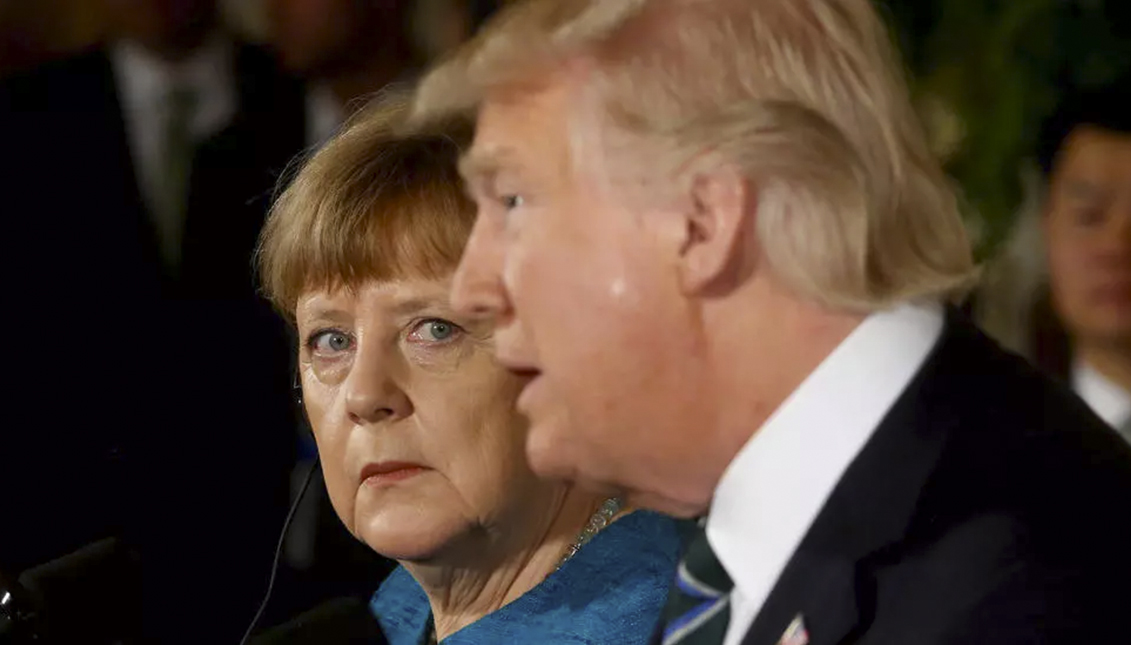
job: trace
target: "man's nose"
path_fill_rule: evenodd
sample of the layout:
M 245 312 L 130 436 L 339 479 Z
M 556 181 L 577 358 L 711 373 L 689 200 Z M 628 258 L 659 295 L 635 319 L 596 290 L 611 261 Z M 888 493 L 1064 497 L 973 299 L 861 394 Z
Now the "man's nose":
M 473 229 L 452 282 L 451 304 L 456 311 L 462 314 L 478 318 L 492 318 L 497 320 L 509 312 L 509 301 L 502 281 L 503 249 L 500 236 L 484 218 L 479 217 Z
M 1106 262 L 1115 263 L 1127 268 L 1131 268 L 1131 200 L 1123 200 L 1109 204 L 1106 213 L 1106 225 L 1103 232 L 1102 251 L 1101 256 Z

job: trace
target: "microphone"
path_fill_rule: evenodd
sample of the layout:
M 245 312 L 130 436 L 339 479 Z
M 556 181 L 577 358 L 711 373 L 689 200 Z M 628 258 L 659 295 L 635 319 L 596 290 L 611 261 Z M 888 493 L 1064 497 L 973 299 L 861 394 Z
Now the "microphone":
M 62 645 L 72 643 L 90 645 L 116 642 L 131 631 L 140 599 L 140 568 L 135 559 L 113 537 L 83 547 L 74 552 L 24 571 L 15 584 L 8 583 L 0 592 L 0 612 L 9 624 L 7 630 L 16 635 L 13 642 L 44 642 Z
M 387 644 L 378 624 L 365 603 L 355 598 L 340 598 L 325 603 L 281 625 L 265 631 L 250 641 L 250 645 L 340 645 L 364 643 Z
M 273 591 L 282 551 L 288 531 L 301 502 L 320 464 L 320 459 L 316 456 L 307 473 L 297 496 L 292 504 L 284 521 L 276 546 L 266 590 L 263 598 L 255 614 L 240 641 L 240 645 L 245 645 L 249 643 L 256 626 L 267 608 Z M 301 407 L 301 397 L 298 403 Z
M 6 645 L 33 641 L 38 638 L 38 619 L 35 608 L 25 589 L 14 580 L 9 579 L 0 572 L 0 644 Z

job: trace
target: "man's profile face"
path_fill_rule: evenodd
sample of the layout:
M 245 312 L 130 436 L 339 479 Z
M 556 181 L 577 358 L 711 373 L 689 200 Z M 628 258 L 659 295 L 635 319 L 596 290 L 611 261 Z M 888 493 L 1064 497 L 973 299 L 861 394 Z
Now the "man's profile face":
M 1051 288 L 1057 313 L 1070 335 L 1079 342 L 1131 343 L 1131 136 L 1085 126 L 1076 129 L 1067 139 L 1057 161 L 1051 180 L 1046 225 Z
M 576 123 L 570 131 L 573 86 L 563 80 L 543 90 L 489 96 L 480 109 L 475 142 L 463 167 L 479 215 L 455 281 L 453 299 L 457 309 L 495 316 L 497 355 L 512 370 L 537 375 L 519 398 L 518 406 L 532 421 L 526 449 L 533 469 L 541 475 L 575 480 L 609 490 L 629 490 L 632 502 L 675 513 L 695 513 L 663 477 L 693 446 L 701 398 L 695 395 L 702 383 L 685 357 L 693 352 L 686 305 L 678 288 L 669 241 L 657 231 L 664 214 L 627 206 L 602 180 L 603 155 L 587 144 L 596 133 Z

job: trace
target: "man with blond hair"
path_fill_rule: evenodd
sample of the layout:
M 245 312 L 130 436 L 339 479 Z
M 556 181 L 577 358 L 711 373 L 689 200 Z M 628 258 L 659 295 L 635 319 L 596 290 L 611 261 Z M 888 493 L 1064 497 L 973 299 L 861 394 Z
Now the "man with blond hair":
M 947 309 L 945 302 L 971 284 L 975 269 L 954 195 L 924 142 L 883 23 L 867 0 L 535 0 L 515 4 L 421 83 L 413 112 L 419 121 L 472 110 L 477 119 L 476 139 L 461 168 L 478 206 L 478 219 L 452 287 L 456 308 L 495 319 L 498 357 L 529 380 L 518 405 L 531 418 L 527 449 L 535 470 L 624 494 L 633 504 L 704 520 L 678 571 L 658 638 L 664 643 L 880 643 L 889 644 L 1129 642 L 1124 586 L 1131 577 L 1131 450 L 1076 399 L 997 347 Z

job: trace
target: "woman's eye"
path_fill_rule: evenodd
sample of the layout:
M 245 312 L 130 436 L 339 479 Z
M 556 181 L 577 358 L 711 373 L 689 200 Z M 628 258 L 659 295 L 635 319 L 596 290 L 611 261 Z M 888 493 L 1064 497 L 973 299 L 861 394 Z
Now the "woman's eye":
M 512 210 L 521 206 L 524 204 L 524 197 L 517 195 L 503 195 L 501 198 L 501 202 L 506 210 Z
M 346 351 L 351 347 L 351 340 L 349 336 L 343 332 L 331 330 L 320 332 L 311 337 L 309 344 L 310 348 L 317 354 L 331 354 Z
M 463 330 L 454 323 L 440 319 L 431 319 L 420 322 L 410 335 L 410 339 L 420 342 L 431 343 L 441 343 L 450 340 Z

